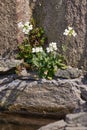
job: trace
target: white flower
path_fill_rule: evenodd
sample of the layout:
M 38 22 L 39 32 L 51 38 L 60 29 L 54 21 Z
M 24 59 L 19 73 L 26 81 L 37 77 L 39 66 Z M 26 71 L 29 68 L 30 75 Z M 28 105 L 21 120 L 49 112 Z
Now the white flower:
M 73 31 L 72 35 L 75 37 L 77 34 L 74 30 Z
M 28 34 L 30 31 L 31 30 L 33 29 L 33 25 L 30 24 L 30 22 L 27 22 L 24 24 L 23 31 L 25 34 Z
M 36 53 L 40 52 L 39 51 L 39 47 L 34 48 L 36 49 Z
M 29 25 L 28 29 L 31 30 L 33 29 L 33 25 Z
M 53 48 L 56 52 L 57 48 L 55 45 Z
M 25 28 L 22 29 L 24 30 L 22 30 L 24 34 L 28 34 L 29 32 L 29 30 Z
M 52 52 L 54 51 L 53 47 L 49 47 L 51 53 Z
M 43 52 L 43 48 L 41 47 L 39 47 L 39 52 Z
M 33 26 L 34 25 L 30 24 L 30 22 L 25 22 L 24 26 L 22 22 L 20 22 L 19 21 L 18 26 L 20 29 L 21 27 L 24 34 L 28 34 L 33 28 Z
M 23 26 L 24 26 L 22 22 L 19 22 L 18 24 L 18 28 L 23 28 Z
M 69 26 L 68 27 L 69 32 L 71 30 L 73 30 L 73 28 Z
M 24 26 L 29 26 L 30 22 L 25 22 Z
M 47 52 L 47 53 L 52 52 L 54 51 L 53 47 L 48 47 L 46 48 Z
M 74 38 L 77 34 L 73 28 L 68 26 L 68 29 L 65 29 L 64 33 L 62 34 L 64 35 L 68 36 L 66 35 L 70 36 L 74 36 Z
M 67 35 L 66 36 L 69 34 L 69 30 L 67 29 L 66 28 L 63 34 L 63 35 Z
M 53 42 L 49 44 L 49 47 L 50 51 L 56 51 L 57 49 L 57 43 Z
M 34 53 L 43 52 L 43 48 L 41 47 L 35 47 L 37 48 L 32 48 L 32 53 Z
M 32 48 L 32 53 L 35 53 L 36 51 L 36 49 L 34 48 Z
M 50 52 L 50 48 L 48 47 L 46 49 L 48 54 Z
M 53 44 L 51 45 L 55 46 L 57 45 L 57 43 L 53 42 L 49 44 Z

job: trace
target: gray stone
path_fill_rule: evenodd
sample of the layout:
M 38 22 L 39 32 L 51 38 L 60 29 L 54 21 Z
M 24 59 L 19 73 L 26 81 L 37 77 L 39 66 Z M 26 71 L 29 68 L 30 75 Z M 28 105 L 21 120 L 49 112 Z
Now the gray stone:
M 87 86 L 86 84 L 84 85 L 82 81 L 83 77 L 82 77 L 75 79 L 63 79 L 53 80 L 39 79 L 35 80 L 33 77 L 31 80 L 30 75 L 26 76 L 18 76 L 14 74 L 15 75 L 11 75 L 4 77 L 0 78 L 0 104 L 1 108 L 5 108 L 10 110 L 8 111 L 13 111 L 13 112 L 17 111 L 19 112 L 26 111 L 29 113 L 37 114 L 51 117 L 55 117 L 62 118 L 68 113 L 74 112 L 87 111 L 87 108 L 86 101 L 84 101 L 81 97 L 81 89 L 83 85 L 86 90 Z
M 83 113 L 70 114 L 69 113 L 66 117 L 66 120 L 68 123 L 72 121 L 74 124 L 80 124 L 87 127 L 87 113 L 85 112 L 81 112 Z
M 61 130 L 65 128 L 63 127 L 65 127 L 67 123 L 62 120 L 60 121 L 56 121 L 58 122 L 48 124 L 48 125 L 42 127 L 38 130 L 56 130 L 61 129 Z
M 34 80 L 29 79 L 29 75 L 25 78 L 19 77 L 15 75 L 13 76 L 4 78 L 4 77 L 0 79 L 0 103 L 1 107 L 5 107 L 6 108 L 10 110 L 8 111 L 19 111 L 19 112 L 24 110 L 30 113 L 36 113 L 36 114 L 52 116 L 60 118 L 65 116 L 66 114 L 74 111 L 78 109 L 79 109 L 80 112 L 79 104 L 80 105 L 86 102 L 85 101 L 81 99 L 80 95 L 81 93 L 80 89 L 81 79 L 67 79 L 51 80 L 42 79 Z M 79 82 L 76 82 L 77 81 Z
M 87 130 L 87 127 L 82 126 L 80 127 L 70 127 L 72 128 L 68 127 L 64 130 Z
M 5 75 L 10 73 L 14 73 L 17 66 L 21 65 L 23 62 L 23 60 L 9 59 L 0 59 L 0 75 L 4 75 L 3 74 Z
M 56 78 L 61 78 L 68 79 L 72 79 L 80 77 L 82 75 L 82 71 L 77 68 L 68 67 L 67 69 L 63 70 L 59 69 L 55 75 Z
M 74 110 L 74 109 L 78 107 L 78 99 L 76 95 L 75 96 L 73 89 L 72 91 L 72 86 L 68 83 L 57 85 L 54 82 L 50 81 L 50 82 L 48 81 L 44 82 L 44 83 L 40 81 L 29 81 L 24 80 L 24 81 L 19 80 L 15 80 L 6 85 L 2 85 L 0 88 L 0 94 L 1 92 L 0 99 L 0 104 L 3 106 L 7 105 L 9 110 L 11 111 L 15 111 L 17 108 L 20 112 L 21 108 L 23 108 L 27 110 L 25 111 L 31 112 L 35 112 L 44 114 L 53 115 L 53 112 L 55 116 L 62 117 L 68 113 L 69 113 Z M 73 96 L 73 100 L 72 98 Z
M 87 113 L 78 113 L 76 114 L 68 114 L 66 117 L 65 121 L 62 120 L 60 121 L 49 124 L 40 128 L 39 130 L 87 130 Z
M 87 101 L 87 87 L 84 86 L 86 85 L 82 86 L 81 87 L 81 96 L 83 100 Z

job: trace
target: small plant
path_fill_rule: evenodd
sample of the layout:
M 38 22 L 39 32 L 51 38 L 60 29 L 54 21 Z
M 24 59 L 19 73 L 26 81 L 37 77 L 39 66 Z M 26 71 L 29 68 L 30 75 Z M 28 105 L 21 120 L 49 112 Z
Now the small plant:
M 46 37 L 45 37 L 43 28 L 39 27 L 35 27 L 34 20 L 33 22 L 29 23 L 31 22 L 27 22 L 24 24 L 23 25 L 21 21 L 18 25 L 20 29 L 21 27 L 24 34 L 25 34 L 25 38 L 22 43 L 18 47 L 19 49 L 18 58 L 23 59 L 24 59 L 24 63 L 25 61 L 30 67 L 31 69 L 31 65 L 35 70 L 37 70 L 39 77 L 42 78 L 52 79 L 54 77 L 55 73 L 58 69 L 65 69 L 66 67 L 65 63 L 64 65 L 65 58 L 64 60 L 64 55 L 65 54 L 68 47 L 68 41 L 64 46 L 63 44 L 62 48 L 64 52 L 65 53 L 63 55 L 59 54 L 58 51 L 57 44 L 54 42 L 50 43 L 48 47 L 46 48 L 44 48 L 44 44 L 46 43 Z M 62 34 L 68 37 L 70 40 L 71 36 L 75 36 L 74 37 L 77 35 L 73 28 L 72 27 L 68 27 L 68 29 L 65 29 L 64 33 Z M 20 67 L 18 67 L 18 71 L 20 71 Z
M 29 22 L 25 22 L 25 24 L 21 23 L 23 22 L 18 23 L 18 27 L 23 30 L 21 31 L 25 34 L 25 38 L 21 44 L 19 44 L 18 49 L 19 49 L 19 53 L 17 54 L 17 58 L 24 59 L 24 62 L 28 63 L 31 69 L 32 63 L 32 47 L 40 46 L 44 45 L 46 40 L 46 36 L 44 36 L 45 32 L 44 32 L 43 28 L 39 27 L 35 27 L 34 20 L 32 23 L 34 24 L 32 24 Z
M 24 63 L 25 62 L 31 65 L 32 65 L 32 48 L 30 44 L 29 44 L 27 39 L 26 39 L 22 42 L 23 43 L 18 46 L 19 52 L 17 55 L 17 58 L 22 59 L 24 59 Z
M 31 46 L 34 47 L 38 46 L 42 46 L 46 43 L 47 37 L 46 39 L 45 33 L 42 27 L 35 27 L 37 28 L 33 28 L 33 29 L 29 34 L 29 41 Z
M 34 19 L 33 18 L 30 20 L 32 25 L 33 25 L 33 28 L 31 32 L 30 30 L 29 37 L 29 41 L 31 46 L 33 47 L 40 46 L 44 46 L 44 44 L 47 44 L 47 37 L 46 37 L 44 29 L 41 27 L 36 27 L 36 24 Z
M 18 25 L 18 27 L 22 29 L 23 33 L 26 35 L 28 35 L 31 30 L 33 29 L 33 25 L 29 22 L 25 22 L 25 24 L 24 24 L 21 22 L 19 22 Z
M 63 35 L 67 36 L 66 39 L 66 43 L 62 44 L 62 53 L 67 64 L 68 64 L 67 55 L 66 53 L 70 51 L 72 51 L 72 54 L 73 52 L 72 48 L 73 50 L 73 46 L 69 43 L 71 42 L 73 37 L 76 37 L 77 33 L 76 34 L 75 30 L 71 27 L 69 25 L 67 30 L 66 28 L 63 34 Z
M 42 47 L 40 47 L 32 48 L 33 57 L 32 62 L 33 60 L 33 65 L 36 67 L 38 71 L 39 77 L 43 78 L 52 79 L 55 73 L 58 69 L 58 68 L 65 69 L 66 67 L 64 63 L 62 62 L 64 61 L 63 56 L 62 56 L 55 51 L 57 51 L 57 47 L 56 43 L 53 42 L 49 44 L 49 48 L 48 46 L 44 51 Z
M 32 63 L 32 48 L 29 42 L 29 37 L 28 37 L 30 32 L 33 28 L 33 25 L 29 22 L 25 22 L 25 23 L 24 25 L 21 21 L 19 24 L 18 22 L 18 26 L 21 30 L 22 28 L 23 33 L 25 34 L 25 38 L 21 44 L 19 44 L 18 49 L 19 49 L 19 53 L 17 54 L 17 58 L 24 59 L 24 62 L 28 63 L 31 69 Z
M 74 36 L 74 38 L 77 34 L 73 28 L 68 26 L 68 29 L 65 29 L 64 33 L 63 34 L 63 35 L 67 36 L 71 36 L 69 37 Z

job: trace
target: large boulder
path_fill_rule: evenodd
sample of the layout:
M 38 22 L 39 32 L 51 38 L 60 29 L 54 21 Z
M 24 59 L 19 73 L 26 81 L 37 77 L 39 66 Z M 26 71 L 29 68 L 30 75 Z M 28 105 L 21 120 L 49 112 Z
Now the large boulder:
M 0 78 L 0 103 L 1 109 L 6 109 L 10 111 L 17 112 L 22 112 L 27 111 L 25 112 L 36 114 L 48 116 L 52 116 L 60 118 L 64 117 L 67 113 L 70 113 L 74 111 L 79 109 L 79 105 L 83 104 L 85 101 L 81 99 L 81 94 L 80 87 L 82 83 L 82 81 L 81 83 L 82 78 L 76 79 L 63 79 L 51 80 L 40 79 L 36 80 L 32 79 L 32 81 L 29 76 L 24 77 L 18 77 L 14 75 L 9 76 L 7 77 L 8 76 Z M 87 85 L 85 86 L 86 88 L 87 86 Z

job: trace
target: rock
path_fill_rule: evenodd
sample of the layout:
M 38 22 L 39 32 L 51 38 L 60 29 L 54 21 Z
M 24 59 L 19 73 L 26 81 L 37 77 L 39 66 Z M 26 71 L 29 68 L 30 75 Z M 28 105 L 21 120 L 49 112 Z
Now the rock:
M 14 76 L 9 76 L 5 78 L 4 77 L 0 79 L 0 105 L 2 110 L 3 108 L 13 112 L 20 112 L 27 111 L 25 112 L 41 115 L 58 118 L 62 118 L 68 113 L 70 113 L 76 110 L 77 111 L 79 110 L 80 112 L 80 108 L 79 108 L 81 104 L 85 103 L 85 101 L 81 99 L 81 93 L 80 89 L 82 82 L 81 83 L 82 78 L 76 79 L 68 79 L 50 80 L 42 79 L 34 80 L 36 79 L 31 80 L 29 76 L 23 77 L 16 77 L 16 75 L 12 75 Z
M 47 114 L 50 116 L 54 114 L 54 115 L 59 117 L 59 118 L 63 117 L 68 113 L 72 112 L 76 107 L 77 109 L 78 103 L 78 99 L 76 95 L 75 96 L 73 89 L 72 91 L 72 86 L 68 83 L 63 84 L 59 84 L 55 81 L 56 82 L 50 81 L 27 81 L 15 80 L 10 83 L 6 85 L 2 85 L 0 88 L 0 104 L 3 106 L 7 105 L 5 106 L 11 111 L 18 111 L 25 110 L 29 112 L 45 114 L 45 115 Z M 73 100 L 72 98 L 73 96 Z
M 59 69 L 55 75 L 56 78 L 61 78 L 68 79 L 72 79 L 80 77 L 82 75 L 82 71 L 77 68 L 68 67 L 67 69 L 63 70 Z
M 47 125 L 40 128 L 39 130 L 87 130 L 87 113 L 83 112 L 85 113 L 70 114 L 67 115 L 65 121 L 62 120 L 57 122 L 51 123 Z
M 81 124 L 82 126 L 86 126 L 87 128 L 87 112 L 79 112 L 81 113 L 70 114 L 66 115 L 66 122 L 69 123 L 71 122 L 75 124 Z
M 11 74 L 15 72 L 16 66 L 17 66 L 23 63 L 23 60 L 9 59 L 0 59 L 0 73 L 1 77 L 3 75 Z
M 68 127 L 64 130 L 87 130 L 87 127 L 82 127 L 84 126 L 80 127 L 70 127 L 72 128 Z
M 78 78 L 72 79 L 66 79 L 58 78 L 54 80 L 38 79 L 35 72 L 33 73 L 27 73 L 26 70 L 23 70 L 21 75 L 16 75 L 16 74 L 5 76 L 0 77 L 0 109 L 5 109 L 14 112 L 22 112 L 26 111 L 26 112 L 35 114 L 40 115 L 41 115 L 58 118 L 60 119 L 64 117 L 65 117 L 66 114 L 73 112 L 87 111 L 86 96 L 83 99 L 82 95 L 84 95 L 83 92 L 86 93 L 87 88 L 87 84 L 83 84 L 86 82 L 83 80 L 84 76 Z
M 87 88 L 82 86 L 81 89 L 81 98 L 86 101 L 87 101 Z
M 17 0 L 19 1 L 10 0 L 12 1 L 1 1 L 0 4 L 0 13 L 1 11 L 0 20 L 0 58 L 8 58 L 15 57 L 15 56 L 18 52 L 18 43 L 20 43 L 24 40 L 23 39 L 22 29 L 19 29 L 17 25 L 20 22 L 24 22 L 24 23 L 28 21 L 29 21 L 29 20 L 31 16 L 31 11 L 29 7 L 29 2 L 30 4 L 29 0 L 25 0 L 25 2 L 21 1 Z M 19 15 L 19 12 L 20 11 L 21 13 Z M 4 7 L 5 5 L 5 9 L 4 11 Z M 18 10 L 20 10 L 18 12 L 17 10 Z
M 49 124 L 40 128 L 39 130 L 56 130 L 61 129 L 61 130 L 65 127 L 67 123 L 65 121 L 61 120 L 53 123 L 51 123 Z

